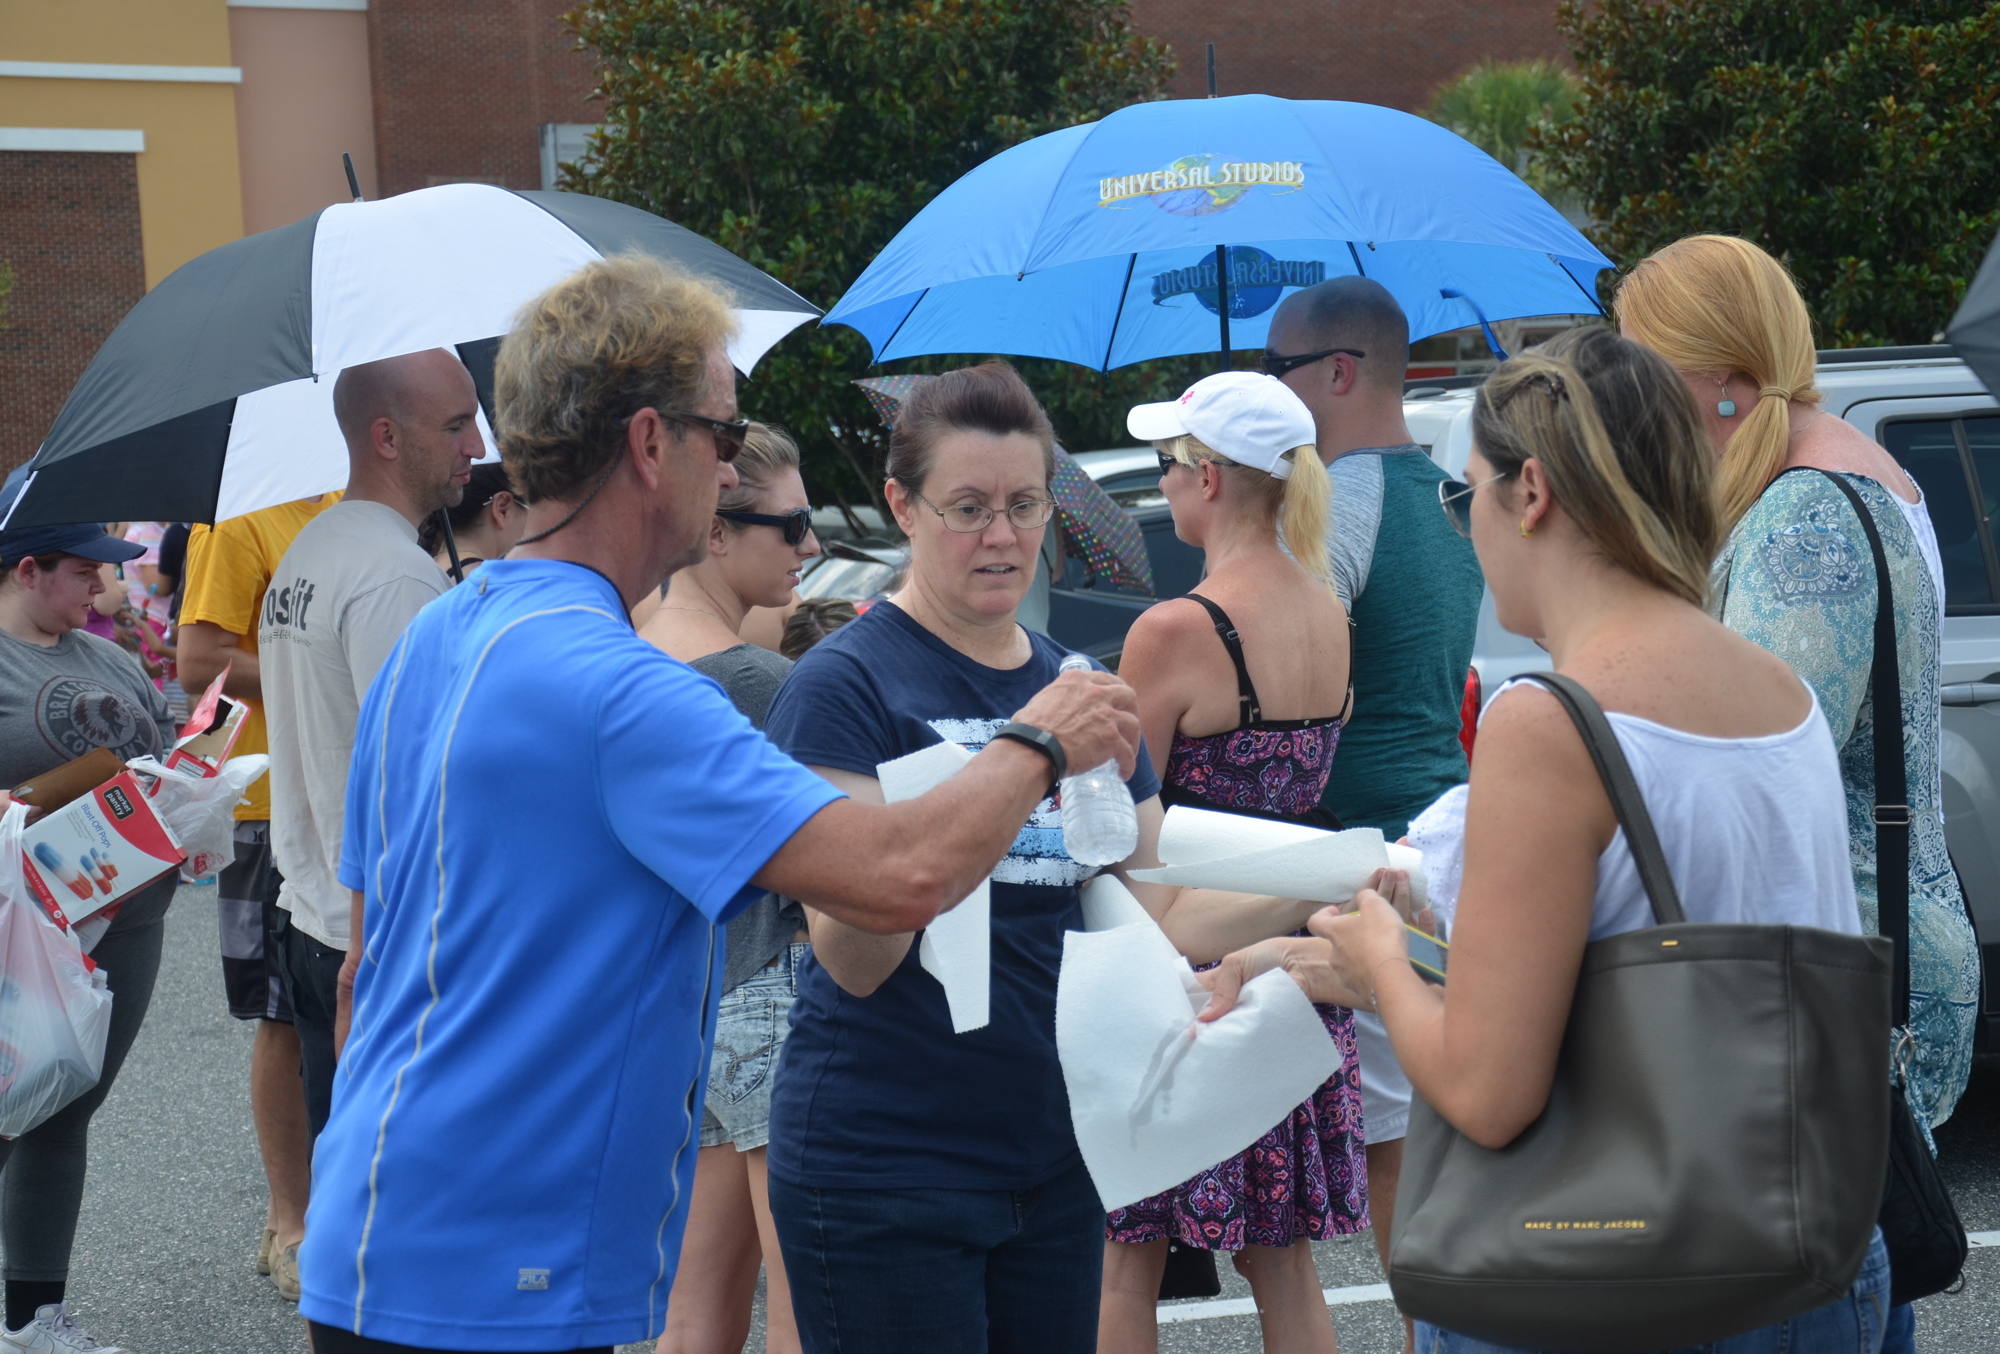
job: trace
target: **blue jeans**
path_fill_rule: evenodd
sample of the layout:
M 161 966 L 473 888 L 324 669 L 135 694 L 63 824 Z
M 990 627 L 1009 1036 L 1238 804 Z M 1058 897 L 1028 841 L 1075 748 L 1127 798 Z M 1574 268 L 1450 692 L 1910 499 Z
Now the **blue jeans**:
M 805 1354 L 1094 1354 L 1102 1264 L 1104 1212 L 1085 1168 L 1080 1164 L 1040 1187 L 1011 1191 L 924 1189 L 816 1189 L 769 1177 L 770 1199 Z
M 1856 1281 L 1845 1297 L 1785 1321 L 1674 1354 L 1796 1354 L 1879 1354 L 1889 1315 L 1890 1270 L 1886 1250 L 1878 1230 Z M 1524 1354 L 1528 1353 L 1454 1333 L 1420 1321 L 1416 1323 L 1416 1354 Z
M 768 1145 L 772 1088 L 782 1046 L 789 1031 L 788 1014 L 796 999 L 796 971 L 810 951 L 808 943 L 791 944 L 770 963 L 721 998 L 700 1130 L 700 1145 L 705 1148 L 732 1143 L 741 1153 Z

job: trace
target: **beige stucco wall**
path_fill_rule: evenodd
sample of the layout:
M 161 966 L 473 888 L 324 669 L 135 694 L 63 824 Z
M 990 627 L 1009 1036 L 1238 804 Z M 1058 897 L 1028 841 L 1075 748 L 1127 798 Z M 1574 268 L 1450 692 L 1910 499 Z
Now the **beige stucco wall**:
M 139 129 L 146 133 L 146 149 L 136 159 L 148 287 L 189 259 L 240 236 L 244 228 L 238 164 L 234 84 L 0 77 L 0 126 Z M 232 66 L 226 0 L 2 0 L 5 60 L 217 67 Z
M 340 157 L 351 152 L 363 196 L 376 197 L 376 167 L 366 12 L 298 9 L 234 8 L 227 11 L 231 48 L 244 77 L 235 94 L 244 230 L 253 233 L 288 224 L 319 208 L 350 199 Z

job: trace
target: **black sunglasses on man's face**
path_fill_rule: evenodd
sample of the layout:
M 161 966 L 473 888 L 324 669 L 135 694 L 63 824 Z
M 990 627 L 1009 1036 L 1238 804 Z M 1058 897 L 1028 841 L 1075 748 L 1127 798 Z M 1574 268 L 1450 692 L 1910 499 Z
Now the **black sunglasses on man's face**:
M 796 547 L 812 532 L 812 509 L 801 507 L 780 515 L 756 513 L 736 510 L 717 510 L 716 516 L 739 524 L 768 526 L 781 528 L 785 545 Z
M 666 408 L 655 408 L 654 412 L 663 420 L 677 422 L 689 427 L 706 429 L 711 432 L 718 461 L 726 463 L 734 460 L 741 451 L 747 438 L 750 422 L 747 418 L 727 421 Z M 638 411 L 618 421 L 616 425 L 621 431 L 629 426 Z
M 1348 355 L 1358 360 L 1366 357 L 1364 351 L 1342 348 L 1331 348 L 1326 350 L 1287 356 L 1265 350 L 1260 361 L 1260 367 L 1264 374 L 1281 379 L 1290 371 L 1336 354 Z

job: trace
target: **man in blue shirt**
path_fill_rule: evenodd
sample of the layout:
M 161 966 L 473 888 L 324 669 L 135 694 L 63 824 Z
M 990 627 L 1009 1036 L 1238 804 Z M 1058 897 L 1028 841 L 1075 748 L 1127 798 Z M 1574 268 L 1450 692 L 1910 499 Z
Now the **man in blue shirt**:
M 771 747 L 713 683 L 634 636 L 628 609 L 701 551 L 740 438 L 725 304 L 706 287 L 629 256 L 591 265 L 534 304 L 498 355 L 497 412 L 509 474 L 533 505 L 522 545 L 419 613 L 371 688 L 357 727 L 340 879 L 365 897 L 350 959 L 352 1021 L 319 1149 L 301 1273 L 316 1352 L 603 1350 L 660 1333 L 684 1224 L 727 920 L 766 890 L 779 890 L 865 931 L 916 930 L 992 871 L 1065 762 L 1134 765 L 1139 733 L 1131 692 L 1109 674 L 1067 674 L 1031 698 L 1007 733 L 931 795 L 893 805 L 859 805 Z

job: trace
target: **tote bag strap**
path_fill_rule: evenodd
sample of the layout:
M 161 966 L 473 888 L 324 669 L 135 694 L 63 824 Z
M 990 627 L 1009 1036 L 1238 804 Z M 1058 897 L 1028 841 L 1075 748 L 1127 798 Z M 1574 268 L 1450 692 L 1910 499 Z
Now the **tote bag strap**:
M 1643 797 L 1614 733 L 1600 706 L 1583 686 L 1566 676 L 1551 672 L 1523 673 L 1524 677 L 1545 687 L 1565 708 L 1592 757 L 1625 837 L 1659 926 L 1685 922 L 1684 911 Z
M 1878 907 L 1878 934 L 1893 942 L 1892 1017 L 1896 1029 L 1909 1023 L 1909 867 L 1911 811 L 1908 805 L 1906 755 L 1894 614 L 1893 587 L 1879 531 L 1861 496 L 1847 480 L 1830 472 L 1818 471 L 1847 497 L 1870 544 L 1877 583 L 1871 675 L 1875 777 L 1873 815 L 1876 831 Z

